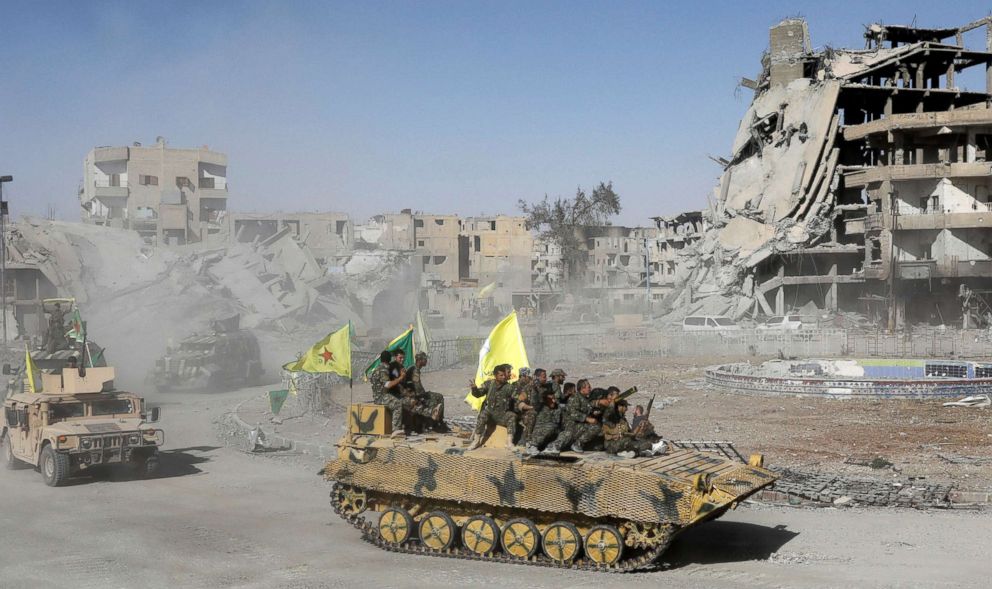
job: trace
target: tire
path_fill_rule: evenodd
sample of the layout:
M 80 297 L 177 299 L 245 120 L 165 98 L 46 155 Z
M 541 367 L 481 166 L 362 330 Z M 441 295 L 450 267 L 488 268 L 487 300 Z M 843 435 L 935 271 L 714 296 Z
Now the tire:
M 54 450 L 51 445 L 46 445 L 42 451 L 39 466 L 44 481 L 46 485 L 53 487 L 59 486 L 65 482 L 69 475 L 69 459 L 68 455 L 59 453 Z
M 14 456 L 8 434 L 5 431 L 1 439 L 0 437 L 0 442 L 4 447 L 4 464 L 6 469 L 11 470 L 19 470 L 24 468 L 28 465 Z

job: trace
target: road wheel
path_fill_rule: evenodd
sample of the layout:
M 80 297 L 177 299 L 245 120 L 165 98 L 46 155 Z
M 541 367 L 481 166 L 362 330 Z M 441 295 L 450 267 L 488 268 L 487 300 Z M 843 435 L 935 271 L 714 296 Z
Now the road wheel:
M 585 552 L 589 559 L 599 566 L 610 566 L 619 561 L 622 555 L 623 538 L 617 528 L 611 525 L 600 525 L 592 528 L 585 539 Z
M 4 446 L 5 467 L 10 470 L 16 470 L 21 469 L 27 466 L 24 462 L 18 459 L 14 456 L 11 443 L 9 438 L 9 434 L 5 432 L 2 439 L 0 439 L 0 443 Z
M 540 534 L 533 522 L 525 518 L 515 518 L 506 523 L 501 534 L 501 541 L 503 548 L 509 555 L 521 559 L 528 559 L 534 555 L 540 544 Z
M 390 544 L 401 545 L 410 539 L 413 527 L 413 522 L 411 517 L 407 511 L 398 507 L 390 507 L 383 512 L 378 525 L 379 533 L 383 540 Z
M 481 515 L 475 515 L 468 519 L 462 529 L 462 542 L 465 547 L 472 552 L 478 555 L 486 555 L 491 554 L 498 545 L 500 533 L 496 524 L 491 518 Z
M 542 537 L 542 545 L 545 554 L 554 561 L 560 563 L 571 563 L 579 553 L 582 545 L 582 537 L 575 525 L 568 522 L 555 522 L 546 528 Z
M 430 513 L 420 522 L 419 529 L 420 538 L 422 543 L 429 548 L 435 551 L 444 551 L 451 547 L 457 537 L 457 527 L 451 517 L 442 511 L 435 511 Z
M 40 470 L 46 485 L 54 487 L 61 485 L 69 476 L 69 457 L 65 454 L 58 453 L 53 449 L 51 445 L 46 445 L 42 451 L 40 465 Z

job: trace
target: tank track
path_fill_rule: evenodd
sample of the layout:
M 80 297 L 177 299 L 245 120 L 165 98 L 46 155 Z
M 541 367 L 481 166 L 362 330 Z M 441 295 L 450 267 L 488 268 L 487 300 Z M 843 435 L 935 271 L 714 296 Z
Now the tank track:
M 559 563 L 542 554 L 538 553 L 526 560 L 497 552 L 487 555 L 480 555 L 460 547 L 454 546 L 444 551 L 435 551 L 420 543 L 418 539 L 412 539 L 403 544 L 397 545 L 386 542 L 379 535 L 375 526 L 358 514 L 351 515 L 343 513 L 334 497 L 340 484 L 334 483 L 331 492 L 331 504 L 335 513 L 361 532 L 363 540 L 384 550 L 391 552 L 468 560 L 497 562 L 507 564 L 524 565 L 595 572 L 623 573 L 649 569 L 653 567 L 660 556 L 668 547 L 671 538 L 635 557 L 625 558 L 612 566 L 600 566 L 585 558 L 579 558 L 568 564 Z

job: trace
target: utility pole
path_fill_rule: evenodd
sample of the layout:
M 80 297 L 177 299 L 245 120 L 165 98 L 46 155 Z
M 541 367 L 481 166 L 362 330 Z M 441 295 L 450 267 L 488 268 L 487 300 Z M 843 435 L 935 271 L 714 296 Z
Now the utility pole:
M 2 191 L 3 184 L 12 181 L 12 176 L 7 175 L 5 176 L 0 176 L 0 298 L 2 298 L 2 316 L 3 343 L 5 348 L 8 342 L 7 335 L 7 302 L 6 279 L 6 262 L 7 254 L 5 234 L 5 222 L 8 212 L 8 207 L 7 202 L 3 200 Z

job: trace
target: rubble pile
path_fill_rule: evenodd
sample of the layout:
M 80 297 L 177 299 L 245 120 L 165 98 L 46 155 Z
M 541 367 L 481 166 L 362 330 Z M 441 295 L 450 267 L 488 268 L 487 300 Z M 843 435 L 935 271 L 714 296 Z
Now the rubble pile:
M 83 309 L 91 337 L 109 348 L 118 365 L 127 361 L 138 364 L 132 374 L 144 374 L 155 356 L 161 354 L 169 340 L 177 340 L 193 332 L 208 330 L 211 320 L 240 313 L 242 327 L 261 330 L 296 346 L 329 326 L 349 321 L 364 328 L 376 298 L 389 289 L 408 264 L 408 257 L 396 252 L 358 252 L 344 265 L 343 272 L 332 272 L 320 264 L 311 252 L 285 231 L 261 242 L 224 245 L 201 244 L 176 247 L 148 247 L 136 232 L 76 223 L 26 219 L 10 227 L 8 237 L 11 265 L 37 269 L 51 284 L 49 296 L 73 296 Z

